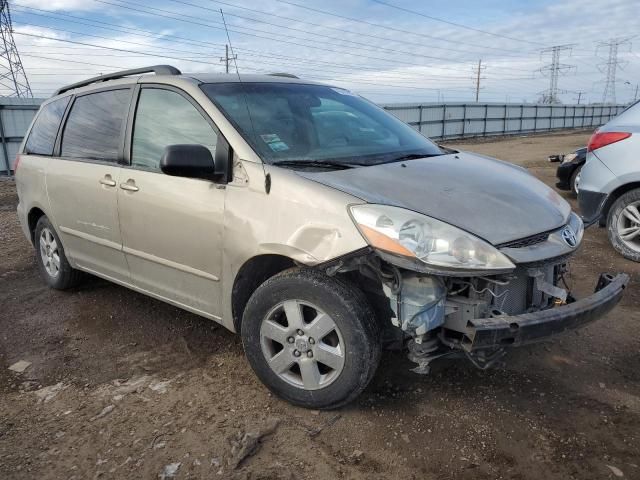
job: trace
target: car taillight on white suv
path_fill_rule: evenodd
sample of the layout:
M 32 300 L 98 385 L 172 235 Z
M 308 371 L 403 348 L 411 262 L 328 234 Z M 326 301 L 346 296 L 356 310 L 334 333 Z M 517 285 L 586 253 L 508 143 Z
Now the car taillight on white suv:
M 631 133 L 625 132 L 601 132 L 596 130 L 591 137 L 588 143 L 587 150 L 590 152 L 608 145 L 618 142 L 627 138 L 631 136 Z

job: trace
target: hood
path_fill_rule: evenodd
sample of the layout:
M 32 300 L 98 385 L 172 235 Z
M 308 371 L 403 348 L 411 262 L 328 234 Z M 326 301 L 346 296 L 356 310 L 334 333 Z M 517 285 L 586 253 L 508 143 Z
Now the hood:
M 559 228 L 566 223 L 571 210 L 569 204 L 554 191 L 522 168 L 496 159 L 470 153 L 459 153 L 353 169 L 320 172 L 298 171 L 301 176 L 357 197 L 366 202 L 396 206 L 412 210 L 443 221 L 467 231 L 495 245 L 527 237 L 539 233 Z

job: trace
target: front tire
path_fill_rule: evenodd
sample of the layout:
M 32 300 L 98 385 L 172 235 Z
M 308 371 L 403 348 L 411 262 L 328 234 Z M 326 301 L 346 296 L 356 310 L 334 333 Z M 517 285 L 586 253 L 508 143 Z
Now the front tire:
M 636 262 L 640 262 L 640 189 L 634 189 L 623 194 L 614 202 L 609 211 L 607 218 L 607 227 L 609 239 L 614 249 L 626 258 Z
M 34 235 L 34 246 L 36 250 L 36 259 L 41 274 L 43 278 L 49 286 L 55 289 L 64 290 L 74 287 L 80 282 L 82 276 L 81 272 L 72 268 L 68 261 L 61 241 L 53 226 L 46 216 L 41 216 L 37 222 Z
M 244 312 L 241 331 L 245 353 L 252 368 L 261 381 L 274 393 L 293 404 L 307 408 L 324 409 L 337 408 L 352 401 L 363 391 L 374 375 L 380 359 L 381 349 L 379 329 L 375 315 L 362 292 L 355 286 L 340 279 L 309 269 L 290 269 L 270 278 L 253 293 Z

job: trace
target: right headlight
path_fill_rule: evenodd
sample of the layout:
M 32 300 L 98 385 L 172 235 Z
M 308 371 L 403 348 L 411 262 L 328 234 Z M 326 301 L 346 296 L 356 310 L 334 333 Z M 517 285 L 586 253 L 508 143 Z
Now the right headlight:
M 444 222 L 406 209 L 384 205 L 365 204 L 350 206 L 352 217 L 363 236 L 372 247 L 390 253 L 416 259 L 430 266 L 464 270 L 501 271 L 514 269 L 515 265 L 503 254 L 490 244 L 471 234 Z
M 564 155 L 562 162 L 563 163 L 568 163 L 574 160 L 578 155 L 575 153 L 572 153 Z

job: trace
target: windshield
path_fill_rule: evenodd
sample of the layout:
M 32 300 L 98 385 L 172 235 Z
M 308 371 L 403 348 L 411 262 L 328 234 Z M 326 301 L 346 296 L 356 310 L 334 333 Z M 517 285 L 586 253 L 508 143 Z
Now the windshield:
M 324 86 L 284 83 L 215 83 L 201 85 L 202 89 L 234 125 L 265 162 L 270 163 L 306 161 L 340 163 L 352 165 L 370 165 L 403 159 L 444 154 L 439 147 L 407 125 L 382 109 L 362 98 L 342 89 Z

